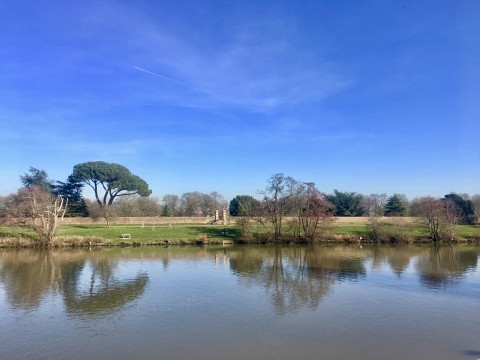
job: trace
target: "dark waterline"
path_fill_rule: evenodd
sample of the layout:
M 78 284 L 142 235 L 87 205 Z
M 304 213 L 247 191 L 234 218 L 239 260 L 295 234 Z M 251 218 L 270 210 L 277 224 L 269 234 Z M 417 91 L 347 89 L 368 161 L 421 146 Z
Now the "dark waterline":
M 323 246 L 314 248 L 245 246 L 229 247 L 122 248 L 87 250 L 0 250 L 0 359 L 225 359 L 480 359 L 480 246 L 451 246 L 439 247 L 417 246 Z

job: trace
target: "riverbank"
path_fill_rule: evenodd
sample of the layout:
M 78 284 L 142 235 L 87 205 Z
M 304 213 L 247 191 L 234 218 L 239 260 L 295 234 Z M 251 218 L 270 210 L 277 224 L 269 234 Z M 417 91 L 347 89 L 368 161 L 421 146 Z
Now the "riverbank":
M 50 245 L 54 247 L 128 246 L 202 245 L 223 245 L 237 243 L 247 243 L 256 244 L 273 242 L 264 229 L 254 227 L 248 235 L 240 225 L 230 223 L 229 225 L 214 225 L 202 223 L 183 223 L 151 224 L 136 224 L 117 224 L 108 226 L 104 224 L 64 224 Z M 373 232 L 372 224 L 364 218 L 351 218 L 350 223 L 344 219 L 335 221 L 315 242 L 322 243 L 426 243 L 433 242 L 428 237 L 428 232 L 419 224 L 407 219 L 385 219 Z M 34 233 L 25 228 L 0 227 L 0 247 L 33 247 L 37 245 Z M 462 225 L 457 227 L 457 234 L 452 242 L 471 243 L 480 243 L 480 225 Z M 287 234 L 279 243 L 304 243 L 312 241 L 295 238 Z

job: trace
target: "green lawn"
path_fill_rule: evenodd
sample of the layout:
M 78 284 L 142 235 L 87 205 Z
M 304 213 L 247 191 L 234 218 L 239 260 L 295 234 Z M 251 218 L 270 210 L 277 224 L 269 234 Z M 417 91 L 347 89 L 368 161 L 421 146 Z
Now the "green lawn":
M 91 241 L 85 239 L 95 239 L 99 242 L 108 241 L 114 244 L 125 242 L 149 243 L 171 241 L 175 243 L 194 243 L 198 240 L 215 243 L 220 243 L 226 240 L 234 241 L 240 239 L 240 229 L 235 225 L 180 224 L 139 225 L 116 225 L 95 224 L 91 225 L 62 225 L 57 234 L 57 239 L 70 239 L 72 243 L 75 237 L 77 242 Z M 368 238 L 368 224 L 353 223 L 339 223 L 334 225 L 333 234 L 336 239 L 349 238 Z M 27 238 L 36 237 L 33 232 L 24 228 L 2 226 L 0 230 L 0 238 Z M 462 225 L 457 227 L 458 239 L 471 240 L 480 239 L 480 225 Z M 409 238 L 427 238 L 428 234 L 425 229 L 413 223 L 404 233 Z M 259 233 L 265 233 L 266 229 L 259 225 L 253 225 L 253 231 Z M 130 239 L 122 239 L 121 234 L 131 234 Z M 393 225 L 388 225 L 392 230 L 392 234 L 396 231 Z
M 365 224 L 351 223 L 353 224 L 344 223 L 335 225 L 334 234 L 337 235 L 343 235 L 347 236 L 350 235 L 361 236 L 363 237 L 367 235 L 367 225 Z
M 476 224 L 478 225 L 459 225 L 457 229 L 458 236 L 461 238 L 468 239 L 480 239 L 480 224 Z
M 58 233 L 58 236 L 72 236 L 93 237 L 102 238 L 117 243 L 124 241 L 146 242 L 165 241 L 165 240 L 190 242 L 195 240 L 204 239 L 212 241 L 220 241 L 235 238 L 239 235 L 238 231 L 235 227 L 231 226 L 207 225 L 203 224 L 164 224 L 160 225 L 112 225 L 109 227 L 105 225 L 66 225 L 62 226 Z M 127 240 L 121 238 L 121 234 L 130 234 L 131 238 Z M 227 236 L 223 235 L 226 228 Z
M 27 228 L 14 227 L 6 226 L 0 226 L 0 238 L 20 238 L 25 237 L 27 238 L 36 237 L 36 235 L 34 231 Z

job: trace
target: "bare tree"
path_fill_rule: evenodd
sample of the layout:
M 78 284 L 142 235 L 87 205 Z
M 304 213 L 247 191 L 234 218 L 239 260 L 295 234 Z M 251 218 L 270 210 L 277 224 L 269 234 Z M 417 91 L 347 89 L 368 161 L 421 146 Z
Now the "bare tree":
M 40 187 L 36 186 L 20 189 L 16 194 L 12 196 L 12 201 L 3 219 L 10 224 L 24 226 L 34 231 L 37 235 L 37 241 L 40 245 L 45 246 L 50 244 L 60 224 L 63 220 L 67 207 L 68 201 L 62 197 L 53 195 Z
M 201 194 L 200 199 L 200 207 L 202 216 L 205 216 L 214 215 L 216 210 L 219 210 L 219 205 L 215 199 L 213 198 L 208 194 Z
M 388 195 L 385 193 L 381 194 L 372 194 L 363 196 L 363 205 L 367 216 L 383 216 L 384 211 L 384 207 L 387 201 Z
M 162 216 L 177 216 L 179 213 L 180 204 L 180 200 L 178 196 L 176 195 L 171 194 L 167 194 L 162 198 L 163 206 Z
M 333 220 L 333 205 L 325 200 L 325 195 L 320 192 L 316 187 L 314 183 L 310 182 L 311 183 L 303 183 L 301 188 L 300 205 L 298 213 L 298 221 L 303 232 L 303 236 L 306 240 L 313 241 L 317 236 L 319 229 L 327 230 L 330 226 Z
M 134 195 L 129 195 L 131 196 L 126 196 L 118 199 L 112 206 L 112 207 L 118 216 L 122 216 L 129 217 L 138 216 L 137 213 L 138 213 Z
M 137 215 L 138 216 L 148 217 L 149 216 L 159 216 L 161 213 L 162 207 L 158 198 L 154 197 L 152 198 L 148 197 L 137 197 L 136 201 Z
M 7 196 L 0 196 L 0 219 L 5 219 L 8 215 L 9 208 L 13 200 L 13 194 L 11 194 Z
M 420 198 L 416 197 L 417 198 L 412 199 L 409 204 L 408 211 L 409 216 L 416 217 L 420 217 L 421 215 L 421 208 L 420 210 L 421 199 L 423 199 L 424 198 Z
M 197 191 L 193 192 L 189 192 L 182 194 L 180 201 L 181 211 L 182 216 L 202 216 L 202 205 L 203 201 L 202 197 L 203 197 L 201 193 Z
M 433 241 L 438 241 L 446 236 L 451 240 L 455 239 L 457 226 L 460 222 L 462 213 L 455 202 L 450 199 L 439 199 L 431 197 L 424 197 L 418 200 L 418 209 L 420 217 L 428 229 L 429 230 L 429 234 Z
M 268 185 L 266 189 L 260 192 L 264 197 L 263 202 L 263 215 L 258 219 L 264 226 L 267 220 L 273 227 L 273 241 L 279 241 L 282 235 L 283 217 L 292 211 L 295 203 L 292 199 L 297 189 L 298 182 L 291 177 L 286 176 L 280 172 L 271 176 L 267 181 Z
M 187 192 L 182 195 L 180 200 L 181 214 L 185 216 L 210 216 L 214 215 L 216 210 L 227 208 L 228 204 L 221 195 L 216 192 L 213 192 L 209 194 L 202 193 L 197 191 L 192 192 Z
M 442 199 L 443 204 L 444 208 L 444 219 L 445 223 L 444 230 L 451 241 L 455 240 L 457 227 L 462 222 L 463 214 L 463 209 L 456 203 L 450 199 Z
M 209 193 L 210 198 L 214 201 L 215 205 L 215 208 L 219 210 L 222 209 L 227 209 L 229 205 L 229 202 L 225 200 L 223 196 L 217 192 L 216 191 Z
M 131 195 L 118 199 L 112 206 L 115 210 L 117 216 L 137 217 L 154 216 L 159 216 L 161 212 L 161 206 L 157 199 L 148 197 L 142 197 L 135 195 Z

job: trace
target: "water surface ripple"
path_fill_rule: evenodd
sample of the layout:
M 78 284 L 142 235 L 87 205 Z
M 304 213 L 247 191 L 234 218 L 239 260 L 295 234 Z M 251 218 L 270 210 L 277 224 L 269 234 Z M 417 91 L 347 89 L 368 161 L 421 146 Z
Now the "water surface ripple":
M 37 250 L 0 250 L 0 359 L 226 359 L 444 359 L 480 359 L 480 246 L 362 246 L 274 247 L 249 246 L 237 247 L 194 247 Z

